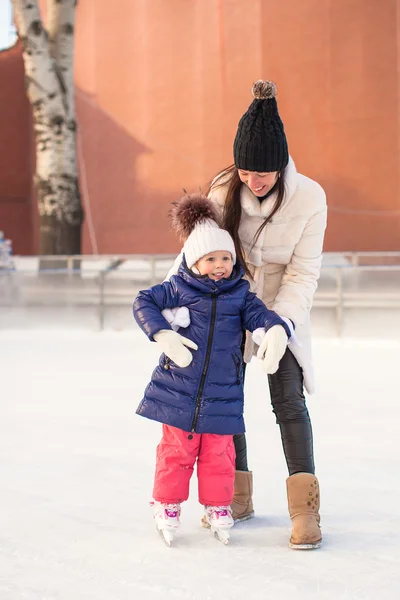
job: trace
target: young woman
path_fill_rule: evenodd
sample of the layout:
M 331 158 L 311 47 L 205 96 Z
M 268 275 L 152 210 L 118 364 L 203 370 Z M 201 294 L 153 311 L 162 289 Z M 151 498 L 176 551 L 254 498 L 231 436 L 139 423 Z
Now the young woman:
M 320 270 L 327 211 L 325 193 L 318 183 L 298 173 L 288 151 L 287 140 L 276 102 L 276 87 L 273 82 L 258 80 L 252 87 L 254 99 L 240 120 L 233 146 L 234 165 L 218 174 L 210 186 L 209 197 L 218 209 L 223 228 L 229 231 L 235 243 L 238 259 L 244 266 L 252 289 L 266 306 L 293 323 L 299 344 L 289 344 L 276 373 L 268 376 L 272 408 L 281 432 L 283 448 L 288 468 L 287 490 L 289 510 L 292 521 L 292 531 L 289 546 L 298 549 L 319 548 L 322 539 L 319 524 L 319 485 L 315 473 L 312 428 L 305 400 L 303 386 L 311 394 L 314 390 L 311 354 L 310 312 Z M 236 459 L 235 495 L 232 507 L 235 520 L 244 520 L 253 517 L 252 490 L 252 474 L 248 469 L 245 435 L 234 436 Z M 244 350 L 244 361 L 249 362 L 257 348 L 247 332 Z M 179 258 L 172 271 L 176 270 Z

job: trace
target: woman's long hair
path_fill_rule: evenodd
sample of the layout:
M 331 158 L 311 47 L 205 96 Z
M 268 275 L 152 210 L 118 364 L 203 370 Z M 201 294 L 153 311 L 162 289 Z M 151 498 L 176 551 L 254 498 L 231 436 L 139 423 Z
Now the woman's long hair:
M 232 237 L 234 242 L 238 260 L 243 267 L 248 277 L 252 278 L 251 274 L 247 266 L 244 256 L 243 248 L 238 234 L 242 213 L 242 209 L 240 199 L 240 193 L 242 182 L 239 177 L 238 171 L 235 165 L 231 165 L 218 174 L 208 187 L 207 194 L 211 191 L 223 186 L 228 186 L 224 207 L 222 227 L 228 231 Z M 282 171 L 278 175 L 278 193 L 276 201 L 271 212 L 265 219 L 256 232 L 252 242 L 250 251 L 252 250 L 263 230 L 280 208 L 283 202 L 284 196 L 284 176 Z

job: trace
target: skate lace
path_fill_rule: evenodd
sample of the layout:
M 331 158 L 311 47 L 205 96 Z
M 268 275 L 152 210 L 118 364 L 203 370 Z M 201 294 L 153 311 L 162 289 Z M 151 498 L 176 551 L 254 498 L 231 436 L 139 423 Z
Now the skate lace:
M 179 516 L 180 512 L 180 506 L 177 504 L 167 504 L 164 506 L 165 514 L 170 518 L 175 518 Z
M 215 507 L 208 507 L 207 510 L 210 516 L 214 514 L 216 514 L 220 517 L 231 516 L 230 507 L 226 506 L 217 506 Z

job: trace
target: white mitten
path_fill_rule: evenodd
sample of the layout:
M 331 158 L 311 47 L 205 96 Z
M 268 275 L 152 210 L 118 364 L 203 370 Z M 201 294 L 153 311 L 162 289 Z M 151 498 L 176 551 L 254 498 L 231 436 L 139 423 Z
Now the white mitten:
M 161 313 L 171 326 L 174 331 L 178 331 L 179 328 L 187 328 L 190 324 L 190 315 L 188 307 L 177 307 L 170 309 L 164 309 Z
M 176 332 L 171 330 L 161 330 L 152 337 L 159 345 L 164 353 L 174 362 L 180 367 L 186 367 L 192 362 L 192 353 L 187 349 L 191 347 L 194 351 L 198 349 L 198 345 L 191 340 L 182 336 Z
M 263 362 L 263 370 L 268 374 L 274 374 L 278 369 L 280 360 L 281 360 L 286 350 L 288 342 L 288 337 L 284 328 L 280 325 L 275 325 L 267 331 L 260 345 L 257 355 Z

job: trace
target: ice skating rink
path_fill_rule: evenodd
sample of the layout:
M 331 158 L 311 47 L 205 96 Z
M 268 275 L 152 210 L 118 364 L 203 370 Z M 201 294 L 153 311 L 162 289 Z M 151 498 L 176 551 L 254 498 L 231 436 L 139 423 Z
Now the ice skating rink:
M 324 545 L 319 551 L 296 552 L 286 547 L 290 528 L 285 489 L 286 469 L 278 431 L 270 406 L 267 382 L 257 361 L 249 366 L 246 384 L 246 417 L 250 466 L 254 473 L 256 519 L 233 527 L 230 546 L 225 547 L 200 526 L 202 511 L 196 496 L 196 476 L 192 479 L 191 498 L 182 509 L 182 525 L 173 548 L 165 547 L 156 532 L 148 504 L 151 494 L 155 452 L 161 426 L 135 415 L 135 410 L 156 361 L 158 349 L 134 328 L 130 333 L 18 331 L 0 333 L 1 408 L 0 437 L 0 600 L 268 600 L 397 600 L 400 596 L 400 461 L 399 438 L 400 406 L 400 343 L 392 340 L 318 338 L 313 345 L 318 392 L 307 400 L 314 428 L 317 473 L 321 487 L 321 510 Z

